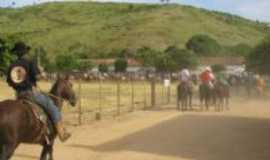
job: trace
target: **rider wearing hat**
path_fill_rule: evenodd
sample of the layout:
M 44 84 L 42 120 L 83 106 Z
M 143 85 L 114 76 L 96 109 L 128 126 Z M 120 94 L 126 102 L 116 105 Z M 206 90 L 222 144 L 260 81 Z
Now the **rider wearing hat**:
M 215 79 L 215 77 L 212 71 L 211 67 L 206 67 L 205 69 L 200 76 L 200 77 L 202 84 L 204 84 L 208 86 L 212 89 L 214 87 L 213 82 Z
M 14 54 L 18 57 L 16 61 L 10 65 L 7 74 L 7 83 L 16 91 L 16 95 L 18 99 L 24 98 L 29 99 L 40 105 L 50 117 L 54 124 L 60 140 L 63 142 L 67 140 L 71 135 L 66 132 L 62 124 L 62 119 L 61 114 L 58 108 L 50 98 L 46 95 L 36 89 L 38 80 L 41 76 L 41 72 L 37 64 L 33 60 L 29 60 L 25 57 L 31 48 L 22 42 L 17 42 L 14 47 L 11 51 Z
M 185 69 L 182 69 L 180 73 L 180 78 L 179 76 L 180 80 L 180 83 L 184 84 L 188 84 L 191 78 L 191 75 L 188 69 L 184 68 Z

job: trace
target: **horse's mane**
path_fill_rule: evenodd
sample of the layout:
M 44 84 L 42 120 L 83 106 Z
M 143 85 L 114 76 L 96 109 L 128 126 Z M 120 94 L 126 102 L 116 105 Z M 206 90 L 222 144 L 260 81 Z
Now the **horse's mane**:
M 53 85 L 50 91 L 50 94 L 56 95 L 58 91 L 58 88 L 60 80 L 58 79 Z

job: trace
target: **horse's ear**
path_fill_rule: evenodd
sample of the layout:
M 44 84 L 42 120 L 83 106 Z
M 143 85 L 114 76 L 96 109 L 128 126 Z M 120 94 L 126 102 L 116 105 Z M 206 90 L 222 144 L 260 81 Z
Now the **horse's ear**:
M 64 80 L 68 81 L 72 80 L 72 76 L 68 74 L 64 76 Z
M 61 80 L 65 78 L 64 77 L 63 74 L 59 73 L 57 75 L 57 80 Z

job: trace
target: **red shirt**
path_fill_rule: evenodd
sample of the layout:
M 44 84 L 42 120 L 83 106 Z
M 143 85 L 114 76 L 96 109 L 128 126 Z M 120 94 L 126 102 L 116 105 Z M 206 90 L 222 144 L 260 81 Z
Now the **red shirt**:
M 212 79 L 211 75 L 210 77 L 210 72 L 208 71 L 204 71 L 200 76 L 200 78 L 202 82 L 202 83 L 206 84 L 210 82 Z

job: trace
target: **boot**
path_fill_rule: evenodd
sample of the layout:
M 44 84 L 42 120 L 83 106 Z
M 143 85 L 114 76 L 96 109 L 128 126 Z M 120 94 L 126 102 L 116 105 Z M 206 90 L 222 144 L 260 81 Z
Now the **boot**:
M 57 133 L 59 138 L 61 142 L 65 142 L 67 140 L 71 137 L 71 134 L 67 132 L 66 131 L 64 127 L 63 126 L 62 122 L 57 122 L 56 125 Z

